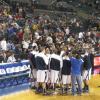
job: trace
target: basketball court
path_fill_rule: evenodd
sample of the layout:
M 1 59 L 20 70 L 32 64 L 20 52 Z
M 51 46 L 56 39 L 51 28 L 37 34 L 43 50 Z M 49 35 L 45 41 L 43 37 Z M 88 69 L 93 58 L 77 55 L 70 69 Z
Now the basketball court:
M 49 96 L 45 96 L 39 95 L 34 93 L 34 91 L 30 90 L 23 91 L 18 93 L 11 94 L 6 96 L 2 96 L 1 95 L 0 100 L 100 100 L 100 75 L 96 75 L 91 77 L 93 78 L 90 80 L 90 93 L 88 94 L 82 94 L 82 96 L 73 96 L 69 95 L 63 96 L 59 95 Z

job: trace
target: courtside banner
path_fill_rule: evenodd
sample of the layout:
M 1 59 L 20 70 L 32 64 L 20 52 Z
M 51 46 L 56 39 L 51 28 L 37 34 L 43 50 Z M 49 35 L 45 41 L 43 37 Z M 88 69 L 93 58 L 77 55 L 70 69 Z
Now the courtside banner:
M 94 74 L 100 74 L 100 55 L 98 55 L 94 57 Z
M 0 64 L 0 76 L 5 76 L 15 74 L 21 73 L 26 71 L 30 70 L 30 64 L 28 60 L 24 60 L 26 61 L 22 61 L 14 63 L 6 63 Z

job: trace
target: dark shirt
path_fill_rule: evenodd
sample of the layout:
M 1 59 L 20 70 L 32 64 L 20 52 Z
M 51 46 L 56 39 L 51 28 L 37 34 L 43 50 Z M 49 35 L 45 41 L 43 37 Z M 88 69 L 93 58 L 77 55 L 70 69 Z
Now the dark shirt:
M 63 61 L 62 74 L 65 75 L 70 75 L 71 73 L 71 61 L 66 59 L 63 60 Z
M 60 68 L 60 61 L 58 59 L 52 58 L 51 57 L 50 65 L 50 69 L 54 70 L 58 70 L 59 72 Z
M 89 54 L 85 56 L 83 60 L 84 60 L 83 70 L 84 68 L 84 70 L 88 70 L 88 69 L 92 68 L 93 64 L 93 58 L 94 58 L 92 54 Z
M 35 58 L 37 69 L 40 70 L 46 70 L 46 64 L 43 58 L 38 56 Z

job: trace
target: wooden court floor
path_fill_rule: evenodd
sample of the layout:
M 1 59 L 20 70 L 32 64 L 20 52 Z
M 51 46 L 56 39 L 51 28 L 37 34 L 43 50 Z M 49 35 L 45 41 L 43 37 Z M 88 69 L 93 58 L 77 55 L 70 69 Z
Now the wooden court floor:
M 88 94 L 82 94 L 82 96 L 70 96 L 72 95 L 64 96 L 44 96 L 35 94 L 33 91 L 29 90 L 14 94 L 8 95 L 9 96 L 4 96 L 0 97 L 0 100 L 100 100 L 100 75 L 95 75 L 97 76 L 92 76 L 92 79 L 90 81 L 90 85 L 91 89 L 90 87 L 90 93 Z

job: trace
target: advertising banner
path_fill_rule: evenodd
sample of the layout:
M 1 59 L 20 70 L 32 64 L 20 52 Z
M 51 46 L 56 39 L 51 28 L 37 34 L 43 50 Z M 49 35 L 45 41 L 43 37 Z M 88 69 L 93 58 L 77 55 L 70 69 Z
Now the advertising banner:
M 94 74 L 100 74 L 100 55 L 98 55 L 94 57 Z

